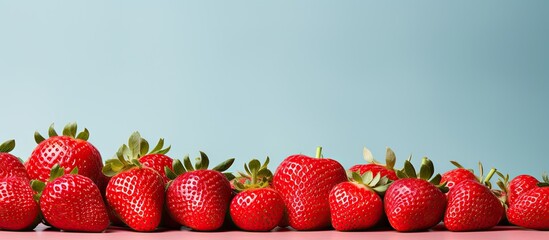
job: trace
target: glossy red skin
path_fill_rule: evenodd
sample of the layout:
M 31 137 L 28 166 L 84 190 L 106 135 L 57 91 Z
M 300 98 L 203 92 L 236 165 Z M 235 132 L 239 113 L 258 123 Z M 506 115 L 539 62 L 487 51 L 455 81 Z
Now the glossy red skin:
M 413 178 L 404 178 L 393 182 L 386 192 L 384 198 L 384 206 L 386 214 L 391 225 L 394 229 L 401 232 L 418 231 L 426 230 L 438 224 L 443 218 L 446 206 L 446 195 L 432 184 L 425 180 Z
M 507 198 L 508 204 L 509 206 L 513 205 L 517 198 L 528 191 L 537 187 L 537 183 L 539 182 L 535 177 L 528 175 L 519 175 L 511 180 L 508 184 L 508 193 Z
M 33 198 L 33 192 L 27 179 L 14 177 L 9 177 L 0 180 L 0 229 L 7 230 L 25 230 L 34 227 L 37 218 L 39 214 L 39 207 Z
M 324 229 L 330 227 L 330 215 L 328 197 L 331 189 L 336 185 L 347 180 L 345 169 L 335 160 L 326 158 L 322 159 L 313 158 L 303 155 L 291 155 L 282 162 L 274 173 L 273 182 L 273 186 L 283 197 L 288 214 L 288 221 L 290 226 L 297 230 L 315 230 Z
M 231 202 L 230 207 L 230 215 L 235 225 L 239 228 L 246 231 L 269 231 L 277 227 L 283 216 L 284 212 L 284 201 L 278 192 L 271 188 L 262 188 L 260 189 L 252 189 L 241 192 L 236 195 Z
M 516 198 L 514 204 L 510 206 L 507 212 L 507 218 L 511 223 L 522 227 L 540 230 L 549 230 L 549 187 L 536 187 L 523 194 Z
M 475 180 L 465 180 L 456 185 L 448 195 L 448 203 L 444 219 L 444 223 L 447 229 L 451 231 L 477 231 L 490 229 L 498 224 L 504 212 L 504 208 L 500 200 L 493 194 L 491 190 L 482 184 Z
M 66 231 L 91 232 L 102 232 L 109 226 L 109 219 L 107 210 L 100 192 L 98 188 L 91 179 L 81 175 L 70 174 L 66 174 L 47 184 L 41 195 L 40 202 L 40 208 L 44 217 L 49 224 L 54 227 Z
M 39 180 L 45 182 L 49 179 L 51 169 L 55 164 L 59 164 L 61 168 L 65 168 L 65 173 L 69 173 L 77 166 L 79 174 L 90 178 L 95 184 L 99 184 L 99 180 L 103 164 L 101 156 L 98 150 L 90 143 L 86 141 L 65 136 L 55 136 L 45 140 L 36 146 L 25 165 L 30 178 Z
M 364 230 L 375 226 L 382 217 L 383 209 L 382 199 L 377 193 L 363 185 L 351 182 L 344 182 L 335 186 L 331 191 L 329 197 L 331 216 L 331 221 L 334 228 L 339 231 L 345 231 Z
M 143 156 L 138 160 L 143 164 L 141 165 L 146 166 L 155 170 L 161 175 L 164 181 L 164 184 L 166 184 L 171 180 L 166 176 L 165 171 L 165 167 L 167 167 L 172 170 L 173 170 L 172 163 L 173 163 L 173 159 L 166 155 L 162 154 L 149 154 L 144 156 Z
M 393 181 L 397 180 L 398 178 L 395 171 L 390 169 L 387 169 L 386 166 L 381 165 L 372 163 L 368 164 L 364 164 L 356 165 L 350 168 L 349 170 L 353 172 L 361 171 L 360 172 L 361 175 L 368 171 L 371 171 L 374 175 L 375 176 L 379 172 L 381 177 L 385 177 L 384 176 Z
M 23 178 L 29 180 L 30 179 L 25 167 L 18 158 L 13 155 L 9 153 L 6 153 L 0 152 L 0 179 L 11 177 Z
M 140 168 L 136 167 L 118 174 L 111 178 L 106 190 L 106 195 L 107 201 L 121 221 L 134 230 L 139 231 L 154 231 L 159 225 L 161 219 L 164 201 L 164 184 L 161 176 L 155 170 L 146 167 Z
M 187 172 L 174 179 L 168 188 L 166 196 L 166 203 L 172 218 L 182 225 L 200 231 L 213 231 L 219 229 L 223 224 L 231 199 L 231 191 L 230 184 L 226 177 L 220 172 L 211 170 L 194 170 L 196 171 Z
M 461 168 L 457 168 L 452 170 L 451 170 L 444 173 L 441 177 L 441 183 L 446 183 L 446 187 L 450 188 L 447 194 L 448 194 L 454 186 L 466 180 L 470 180 L 478 182 L 477 177 L 474 175 L 475 174 L 467 169 Z

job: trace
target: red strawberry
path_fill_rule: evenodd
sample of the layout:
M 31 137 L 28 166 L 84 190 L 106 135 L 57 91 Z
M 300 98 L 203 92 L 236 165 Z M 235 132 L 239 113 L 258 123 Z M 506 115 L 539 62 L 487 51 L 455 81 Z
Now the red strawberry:
M 536 187 L 518 196 L 510 206 L 507 212 L 507 216 L 510 222 L 518 226 L 540 230 L 549 230 L 549 178 L 546 174 L 543 178 L 545 182 L 540 182 Z
M 243 184 L 238 181 L 235 182 L 235 187 L 239 192 L 232 200 L 230 206 L 230 216 L 236 226 L 242 230 L 251 231 L 269 231 L 275 228 L 280 222 L 284 213 L 284 201 L 278 192 L 270 187 L 270 182 L 272 178 L 272 172 L 267 167 L 269 160 L 268 157 L 262 167 L 259 161 L 255 159 L 251 161 L 248 165 L 244 164 L 247 174 L 240 174 L 242 178 L 246 180 Z
M 330 214 L 328 198 L 331 189 L 336 185 L 347 180 L 345 170 L 340 163 L 335 160 L 327 158 L 321 158 L 321 148 L 319 147 L 315 158 L 303 155 L 293 155 L 286 158 L 279 166 L 275 172 L 273 179 L 273 186 L 283 197 L 288 214 L 289 225 L 296 230 L 314 230 L 326 228 L 330 226 Z
M 448 195 L 448 203 L 444 219 L 444 223 L 447 229 L 451 231 L 474 231 L 490 229 L 498 224 L 504 212 L 504 207 L 502 203 L 498 198 L 491 190 L 491 189 L 480 183 L 476 180 L 465 180 L 454 186 Z M 492 169 L 484 182 L 487 183 L 496 170 Z
M 352 172 L 351 181 L 340 183 L 331 190 L 329 197 L 332 224 L 335 229 L 339 231 L 345 231 L 364 230 L 375 226 L 381 218 L 383 214 L 383 205 L 382 200 L 378 193 L 386 191 L 390 180 L 386 177 L 382 177 L 379 172 L 375 176 L 369 171 L 361 175 L 357 172 Z
M 8 140 L 0 145 L 0 179 L 11 177 L 17 177 L 27 179 L 29 182 L 29 177 L 24 165 L 19 158 L 9 153 L 15 148 L 15 140 Z
M 534 177 L 530 175 L 519 175 L 511 180 L 507 185 L 507 195 L 508 193 L 507 199 L 509 206 L 513 205 L 515 202 L 517 198 L 518 198 L 523 194 L 527 192 L 532 189 L 536 188 L 539 181 Z
M 451 163 L 457 167 L 457 168 L 453 169 L 442 174 L 441 179 L 441 183 L 445 183 L 449 190 L 450 190 L 456 185 L 462 182 L 462 181 L 469 180 L 477 181 L 478 183 L 477 177 L 472 170 L 468 169 L 466 169 L 458 163 L 454 161 L 450 161 Z
M 396 162 L 396 157 L 394 153 L 391 149 L 387 147 L 386 154 L 386 165 L 380 163 L 374 159 L 372 154 L 368 148 L 364 147 L 363 153 L 365 160 L 370 164 L 363 164 L 355 165 L 349 169 L 352 172 L 358 172 L 363 175 L 365 172 L 370 171 L 375 175 L 380 172 L 381 177 L 387 177 L 388 179 L 393 181 L 398 179 L 398 178 L 394 169 L 394 166 Z
M 401 232 L 426 230 L 436 225 L 442 220 L 446 206 L 446 198 L 443 192 L 448 190 L 443 186 L 437 186 L 442 178 L 438 173 L 432 180 L 428 181 L 434 173 L 434 167 L 431 161 L 427 158 L 423 158 L 421 167 L 418 178 L 414 168 L 409 159 L 405 162 L 403 170 L 396 171 L 400 179 L 395 181 L 391 185 L 387 190 L 384 197 L 384 205 L 387 217 L 392 227 L 396 230 Z
M 54 227 L 66 231 L 97 232 L 102 232 L 109 226 L 109 219 L 107 210 L 100 192 L 98 188 L 90 178 L 78 174 L 78 167 L 74 168 L 71 174 L 64 174 L 64 170 L 56 164 L 51 171 L 51 176 L 49 181 L 44 188 L 44 183 L 38 184 L 36 180 L 33 183 L 33 187 L 38 186 L 35 190 L 41 193 L 40 202 L 40 206 L 44 219 Z
M 28 181 L 25 178 L 11 177 L 0 179 L 0 229 L 7 230 L 29 230 L 34 228 L 39 222 L 39 208 L 33 197 L 33 192 Z
M 161 220 L 164 200 L 164 184 L 161 175 L 156 171 L 150 168 L 142 166 L 138 159 L 138 155 L 148 151 L 148 144 L 144 144 L 141 137 L 137 131 L 130 136 L 128 145 L 123 145 L 117 153 L 117 159 L 108 159 L 102 173 L 112 177 L 108 184 L 106 191 L 106 197 L 108 203 L 119 218 L 129 227 L 137 231 L 154 231 L 158 226 Z
M 181 224 L 195 230 L 202 231 L 213 231 L 219 229 L 223 224 L 229 205 L 231 197 L 231 190 L 229 180 L 221 172 L 229 168 L 235 159 L 230 159 L 213 168 L 212 170 L 208 170 L 209 160 L 205 153 L 200 152 L 201 157 L 197 159 L 196 170 L 192 165 L 188 155 L 184 159 L 185 168 L 178 159 L 176 160 L 172 172 L 169 168 L 165 168 L 167 174 L 173 181 L 169 184 L 166 195 L 166 203 L 172 218 Z
M 65 173 L 68 173 L 78 166 L 80 174 L 89 178 L 98 185 L 103 164 L 100 153 L 92 144 L 88 142 L 89 133 L 87 129 L 77 135 L 77 127 L 76 123 L 71 123 L 66 125 L 63 131 L 63 136 L 58 136 L 52 124 L 49 130 L 49 138 L 45 139 L 37 132 L 35 132 L 35 139 L 38 144 L 25 164 L 26 168 L 31 179 L 39 180 L 44 182 L 48 180 L 50 173 L 52 167 L 56 164 L 65 169 Z

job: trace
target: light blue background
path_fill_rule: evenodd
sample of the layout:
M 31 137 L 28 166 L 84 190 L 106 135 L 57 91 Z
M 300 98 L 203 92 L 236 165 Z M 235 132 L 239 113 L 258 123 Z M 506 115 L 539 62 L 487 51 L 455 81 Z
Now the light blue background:
M 18 144 L 14 153 L 26 159 L 34 146 L 33 132 L 38 129 L 44 134 L 52 121 L 61 129 L 66 122 L 75 121 L 90 129 L 92 142 L 107 160 L 135 129 L 152 142 L 163 136 L 173 147 L 171 155 L 179 158 L 188 153 L 196 157 L 199 150 L 207 151 L 214 163 L 235 156 L 238 169 L 249 159 L 271 156 L 275 165 L 293 153 L 313 154 L 317 145 L 323 145 L 325 156 L 337 159 L 346 167 L 362 162 L 362 146 L 368 146 L 378 158 L 383 158 L 386 146 L 392 146 L 401 162 L 412 152 L 417 164 L 425 154 L 436 162 L 437 171 L 450 170 L 449 160 L 456 160 L 469 167 L 475 167 L 478 160 L 512 174 L 527 173 L 539 176 L 549 169 L 548 152 L 549 88 L 549 1 L 490 1 L 210 1 L 0 1 L 0 65 L 1 97 L 0 139 L 16 138 Z

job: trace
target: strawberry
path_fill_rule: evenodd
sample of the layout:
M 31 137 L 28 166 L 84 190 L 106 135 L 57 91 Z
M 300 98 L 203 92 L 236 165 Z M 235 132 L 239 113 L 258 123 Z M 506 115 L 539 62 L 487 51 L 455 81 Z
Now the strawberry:
M 386 154 L 386 165 L 382 164 L 375 160 L 370 150 L 365 147 L 363 150 L 364 159 L 370 163 L 366 164 L 361 164 L 352 166 L 349 170 L 352 172 L 356 172 L 359 171 L 359 174 L 363 174 L 368 171 L 371 171 L 375 175 L 380 172 L 381 177 L 387 177 L 388 179 L 393 181 L 398 179 L 398 178 L 394 169 L 394 166 L 396 162 L 396 157 L 394 153 L 391 148 L 387 147 Z
M 167 189 L 166 198 L 166 204 L 172 218 L 181 224 L 195 230 L 202 231 L 213 231 L 219 229 L 223 224 L 230 203 L 231 195 L 231 190 L 229 181 L 225 175 L 221 173 L 229 168 L 235 160 L 230 159 L 213 168 L 212 170 L 208 170 L 209 160 L 205 153 L 200 152 L 201 157 L 196 159 L 197 161 L 194 168 L 188 156 L 184 156 L 184 165 L 178 160 L 174 160 L 173 171 L 166 167 L 166 175 L 172 180 Z
M 474 231 L 490 229 L 498 224 L 504 212 L 504 208 L 503 204 L 491 190 L 491 189 L 484 185 L 488 183 L 490 179 L 496 170 L 492 169 L 484 181 L 483 184 L 476 180 L 465 180 L 455 185 L 448 195 L 448 203 L 444 219 L 444 223 L 447 229 L 451 231 Z
M 507 191 L 508 195 L 507 197 L 508 205 L 510 206 L 514 204 L 517 198 L 518 198 L 523 194 L 534 188 L 536 188 L 539 181 L 534 177 L 530 175 L 519 175 L 511 180 L 507 185 Z
M 541 230 L 549 230 L 549 178 L 546 174 L 543 178 L 544 182 L 539 182 L 537 186 L 519 195 L 509 207 L 507 214 L 508 220 L 515 225 L 527 228 Z
M 331 215 L 331 221 L 334 228 L 339 231 L 345 231 L 364 230 L 375 226 L 381 218 L 383 214 L 383 205 L 382 200 L 378 192 L 382 193 L 387 190 L 389 180 L 386 176 L 382 178 L 379 172 L 374 176 L 372 172 L 368 171 L 361 175 L 357 172 L 351 172 L 350 182 L 343 182 L 333 187 L 329 195 L 329 199 Z
M 52 226 L 61 230 L 68 231 L 91 232 L 102 232 L 109 226 L 109 219 L 107 210 L 100 192 L 98 188 L 91 179 L 82 175 L 78 175 L 78 168 L 76 167 L 72 170 L 70 174 L 65 174 L 65 170 L 57 164 L 52 168 L 49 182 L 45 183 L 33 179 L 32 185 L 35 191 L 39 192 L 40 198 L 40 209 L 45 220 Z
M 9 153 L 15 148 L 15 140 L 8 140 L 0 145 L 0 179 L 11 177 L 17 177 L 29 180 L 28 174 L 21 160 L 17 157 Z
M 441 178 L 440 173 L 431 179 L 434 172 L 434 168 L 433 164 L 427 157 L 423 158 L 419 174 L 416 174 L 415 170 L 409 159 L 405 162 L 403 170 L 398 170 L 397 175 L 400 179 L 393 182 L 386 192 L 384 198 L 384 203 L 385 211 L 391 226 L 396 230 L 402 232 L 426 230 L 436 225 L 442 220 L 446 206 L 446 198 L 443 192 L 447 192 L 447 188 L 442 185 L 438 185 Z
M 454 161 L 450 161 L 453 165 L 457 167 L 458 168 L 453 169 L 442 174 L 441 179 L 441 183 L 445 183 L 447 188 L 449 189 L 449 191 L 456 185 L 463 181 L 468 180 L 478 181 L 477 177 L 471 169 L 466 169 L 461 165 L 458 163 Z
M 18 177 L 9 177 L 0 179 L 0 229 L 5 230 L 31 230 L 39 223 L 39 207 L 33 197 L 33 192 L 27 179 Z
M 280 222 L 284 213 L 284 201 L 278 192 L 270 187 L 270 182 L 272 178 L 272 172 L 267 167 L 269 160 L 268 157 L 262 167 L 259 161 L 255 159 L 244 165 L 247 174 L 241 174 L 241 178 L 246 180 L 244 184 L 239 181 L 235 181 L 235 187 L 239 192 L 232 200 L 230 206 L 230 216 L 236 226 L 242 230 L 251 231 L 269 231 L 275 228 Z M 247 175 L 248 177 L 243 177 Z
M 167 167 L 172 168 L 173 159 L 165 154 L 170 150 L 171 146 L 166 147 L 168 148 L 163 149 L 164 143 L 164 139 L 160 138 L 156 146 L 148 153 L 148 143 L 145 139 L 141 139 L 143 147 L 143 152 L 138 154 L 138 159 L 140 163 L 144 166 L 151 168 L 157 171 L 161 175 L 166 185 L 170 179 L 166 176 L 164 168 Z
M 290 226 L 297 230 L 314 230 L 328 228 L 330 225 L 330 214 L 328 197 L 331 189 L 336 185 L 347 180 L 345 170 L 340 163 L 335 160 L 321 157 L 321 147 L 319 147 L 315 158 L 303 155 L 292 155 L 286 158 L 279 166 L 275 172 L 273 179 L 273 186 L 283 197 L 288 215 L 288 221 Z
M 106 198 L 108 203 L 121 221 L 134 230 L 139 231 L 153 231 L 158 227 L 161 220 L 164 200 L 164 183 L 161 175 L 155 170 L 144 166 L 139 162 L 138 157 L 148 151 L 148 144 L 145 143 L 138 132 L 134 132 L 129 138 L 128 145 L 124 145 L 118 150 L 116 159 L 107 160 L 102 172 L 107 176 L 112 177 L 107 185 L 106 194 Z
M 65 169 L 65 173 L 68 173 L 78 166 L 80 174 L 90 178 L 96 184 L 98 184 L 103 164 L 101 156 L 99 152 L 92 144 L 87 141 L 89 137 L 89 133 L 87 129 L 77 134 L 77 123 L 69 123 L 64 127 L 62 136 L 58 136 L 52 124 L 49 129 L 49 138 L 45 139 L 37 132 L 35 132 L 35 139 L 38 144 L 25 164 L 25 166 L 31 179 L 39 180 L 45 182 L 48 180 L 50 173 L 52 167 L 56 164 Z

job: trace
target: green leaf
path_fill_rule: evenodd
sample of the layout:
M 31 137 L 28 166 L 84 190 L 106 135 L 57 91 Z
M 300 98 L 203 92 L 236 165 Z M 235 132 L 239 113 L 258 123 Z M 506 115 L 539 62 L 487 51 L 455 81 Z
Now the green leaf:
M 185 169 L 181 161 L 176 159 L 172 163 L 173 172 L 177 175 L 181 175 L 181 174 L 185 173 Z
M 250 161 L 248 165 L 249 168 L 252 173 L 252 174 L 256 174 L 259 170 L 261 166 L 261 164 L 259 160 L 255 159 L 254 159 Z
M 89 138 L 89 132 L 87 128 L 84 128 L 84 130 L 78 134 L 76 138 L 82 140 L 87 141 Z
M 219 164 L 213 168 L 211 169 L 215 171 L 223 172 L 230 168 L 234 162 L 236 160 L 233 158 L 231 158 Z
M 152 151 L 151 149 L 151 153 L 156 153 L 162 149 L 164 144 L 164 139 L 162 138 L 160 138 L 156 145 L 153 149 Z
M 375 186 L 380 182 L 381 178 L 381 177 L 380 173 L 377 173 L 369 183 L 368 185 L 373 187 L 374 186 Z
M 397 176 L 399 179 L 408 178 L 408 177 L 404 171 L 402 170 L 396 170 L 395 172 Z
M 183 162 L 187 172 L 193 171 L 194 169 L 194 168 L 189 157 L 189 155 L 185 155 L 187 156 L 184 156 L 184 160 Z
M 115 176 L 118 172 L 119 171 L 114 171 L 111 166 L 110 164 L 106 164 L 102 169 L 102 173 L 106 176 L 111 177 Z
M 7 153 L 11 152 L 15 147 L 16 143 L 15 140 L 11 139 L 6 141 L 1 144 L 0 145 L 0 152 Z
M 140 143 L 140 150 L 139 154 L 140 158 L 142 156 L 148 155 L 147 154 L 149 150 L 149 145 L 148 141 L 147 141 L 143 138 L 141 138 Z
M 200 165 L 200 169 L 208 169 L 209 163 L 209 159 L 208 157 L 204 152 L 200 151 L 200 160 L 201 158 Z
M 235 178 L 234 174 L 229 172 L 224 172 L 226 173 L 223 173 L 226 178 L 230 181 L 234 179 L 235 179 Z
M 392 149 L 389 147 L 387 147 L 386 152 L 386 165 L 387 169 L 394 169 L 395 163 L 396 165 L 396 156 Z
M 111 169 L 116 172 L 120 172 L 125 166 L 123 162 L 122 162 L 118 159 L 112 159 L 106 162 L 111 165 Z
M 165 166 L 164 169 L 166 176 L 171 180 L 175 180 L 173 179 L 177 178 L 178 175 L 172 171 L 169 167 Z
M 361 175 L 357 172 L 352 172 L 351 175 L 352 173 L 352 177 L 355 182 L 359 183 L 363 183 L 363 180 Z
M 45 138 L 37 131 L 35 131 L 34 136 L 35 142 L 38 144 L 42 143 L 41 142 L 45 141 Z
M 367 162 L 374 163 L 378 163 L 374 158 L 371 152 L 368 148 L 364 147 L 363 150 L 363 157 Z
M 78 174 L 78 170 L 79 172 L 78 167 L 74 167 L 69 174 L 75 175 Z
M 464 168 L 462 165 L 455 161 L 450 161 L 451 163 L 452 164 L 458 168 Z
M 373 178 L 373 173 L 370 171 L 365 172 L 362 176 L 362 182 L 363 184 L 367 184 L 371 182 Z
M 425 180 L 429 180 L 432 175 L 433 175 L 434 171 L 434 167 L 432 161 L 425 157 L 422 159 L 422 163 L 420 169 L 420 178 Z
M 405 161 L 404 164 L 404 172 L 408 178 L 417 178 L 416 171 L 414 167 L 413 166 L 410 161 Z
M 140 153 L 141 145 L 140 147 L 142 137 L 141 137 L 140 133 L 136 131 L 137 132 L 132 133 L 128 141 L 128 146 L 131 153 L 130 155 L 131 157 L 129 158 L 137 158 L 139 153 Z
M 134 158 L 135 159 L 131 159 L 131 163 L 136 166 L 140 168 L 142 168 L 142 166 L 140 162 L 138 161 L 140 160 L 138 160 Z
M 156 152 L 159 154 L 166 154 L 170 151 L 171 147 L 171 145 L 166 148 Z
M 34 190 L 35 192 L 42 193 L 46 185 L 45 183 L 39 180 L 31 180 L 30 184 L 33 191 Z
M 432 178 L 429 182 L 435 185 L 439 185 L 441 180 L 441 176 L 440 174 L 436 174 L 438 175 L 434 175 L 436 176 Z
M 270 163 L 270 159 L 267 155 L 265 162 L 262 164 L 261 168 L 267 168 L 269 163 Z
M 77 126 L 76 122 L 71 122 L 73 123 L 69 123 L 64 127 L 63 131 L 63 135 L 66 136 L 73 137 L 73 139 L 76 135 L 77 130 Z
M 386 191 L 390 185 L 382 185 L 372 188 L 375 192 L 379 193 L 383 193 L 386 192 Z
M 252 175 L 252 174 L 249 168 L 248 169 L 248 164 L 244 164 L 244 168 L 245 170 L 248 175 Z
M 58 136 L 57 132 L 56 132 L 54 127 L 54 123 L 52 123 L 49 128 L 48 131 L 49 137 L 51 137 Z
M 123 144 L 125 145 L 122 145 L 122 149 L 123 159 L 127 161 L 132 161 L 130 160 L 134 159 L 132 153 L 130 149 L 127 145 Z
M 259 178 L 264 178 L 269 179 L 273 177 L 273 176 L 272 172 L 268 169 L 267 168 L 263 168 L 258 171 L 256 176 Z
M 59 164 L 56 164 L 51 168 L 49 182 L 51 182 L 57 178 L 63 175 L 64 175 L 64 168 L 61 168 Z

